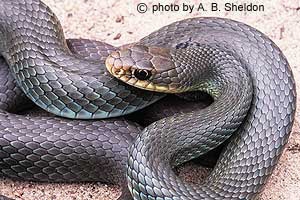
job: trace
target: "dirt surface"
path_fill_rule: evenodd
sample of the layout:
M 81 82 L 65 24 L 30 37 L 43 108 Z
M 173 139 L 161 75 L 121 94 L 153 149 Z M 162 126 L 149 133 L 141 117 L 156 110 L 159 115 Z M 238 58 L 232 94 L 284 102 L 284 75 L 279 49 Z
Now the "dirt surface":
M 264 12 L 229 12 L 221 11 L 215 12 L 209 11 L 210 4 L 216 2 L 212 0 L 202 0 L 203 5 L 208 11 L 195 11 L 191 13 L 180 11 L 169 11 L 152 13 L 151 10 L 143 14 L 137 13 L 137 5 L 142 1 L 135 0 L 59 0 L 43 0 L 56 13 L 62 24 L 67 38 L 90 38 L 100 40 L 115 45 L 120 45 L 136 41 L 144 36 L 161 27 L 177 20 L 199 16 L 213 16 L 229 18 L 244 22 L 260 30 L 270 37 L 282 50 L 286 56 L 294 72 L 294 75 L 298 86 L 297 90 L 299 95 L 300 75 L 300 1 L 290 0 L 257 1 L 251 0 L 246 2 L 258 3 L 261 2 L 264 6 Z M 17 182 L 9 180 L 4 180 L 0 182 L 0 193 L 18 199 L 62 199 L 66 200 L 83 199 L 98 199 L 103 200 L 116 199 L 119 191 L 117 187 L 108 186 L 96 183 L 92 184 L 48 184 L 21 182 Z M 276 169 L 261 195 L 258 199 L 263 200 L 282 200 L 286 199 L 295 200 L 300 200 L 300 163 L 299 98 L 297 99 L 298 106 L 295 125 L 286 149 Z M 149 6 L 161 3 L 165 4 L 174 3 L 180 5 L 184 3 L 191 5 L 198 5 L 200 2 L 186 0 L 182 1 L 178 0 L 168 1 L 144 1 Z M 228 1 L 218 1 L 220 6 L 225 3 L 230 2 L 239 2 L 227 0 Z

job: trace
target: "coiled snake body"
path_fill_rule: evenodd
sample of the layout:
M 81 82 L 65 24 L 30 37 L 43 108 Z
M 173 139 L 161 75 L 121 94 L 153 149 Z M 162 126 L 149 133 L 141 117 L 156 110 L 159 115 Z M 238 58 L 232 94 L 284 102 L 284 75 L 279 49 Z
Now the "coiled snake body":
M 276 45 L 262 33 L 242 23 L 226 19 L 216 18 L 197 18 L 180 21 L 166 26 L 144 38 L 137 44 L 113 53 L 115 47 L 87 40 L 71 40 L 69 44 L 77 53 L 70 52 L 58 20 L 48 7 L 38 0 L 2 0 L 0 4 L 0 52 L 8 64 L 11 72 L 18 85 L 30 100 L 43 109 L 62 117 L 48 116 L 26 116 L 8 112 L 21 106 L 22 95 L 10 77 L 1 76 L 3 82 L 0 119 L 0 168 L 3 175 L 15 178 L 43 181 L 99 181 L 124 185 L 127 161 L 128 186 L 134 199 L 251 199 L 259 192 L 276 164 L 291 131 L 295 110 L 295 85 L 291 70 L 285 57 Z M 176 93 L 200 90 L 206 92 L 214 98 L 214 102 L 205 109 L 196 109 L 187 113 L 181 113 L 156 121 L 143 130 L 136 123 L 117 118 L 101 120 L 96 119 L 121 116 L 143 108 L 164 97 L 160 92 Z M 203 154 L 218 146 L 230 137 L 229 143 L 223 150 L 215 168 L 202 186 L 184 182 L 175 175 L 171 168 L 177 165 Z M 143 90 L 130 86 L 126 83 L 145 89 L 157 91 L 153 92 Z M 109 71 L 105 69 L 104 60 L 111 53 L 106 62 Z M 124 189 L 124 194 L 120 198 L 129 199 Z M 127 83 L 116 80 L 109 72 L 118 78 Z M 2 75 L 6 75 L 7 69 L 2 69 Z M 127 155 L 130 146 L 129 157 Z

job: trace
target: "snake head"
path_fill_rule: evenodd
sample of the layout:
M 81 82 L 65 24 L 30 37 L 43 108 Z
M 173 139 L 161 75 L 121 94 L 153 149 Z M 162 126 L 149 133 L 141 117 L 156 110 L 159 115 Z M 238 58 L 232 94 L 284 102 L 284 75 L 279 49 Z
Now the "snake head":
M 178 93 L 178 84 L 175 77 L 177 75 L 175 63 L 172 60 L 171 50 L 166 48 L 154 47 L 148 47 L 140 45 L 134 45 L 116 51 L 110 54 L 106 60 L 106 66 L 108 70 L 113 76 L 122 81 L 132 86 L 147 90 L 159 92 Z

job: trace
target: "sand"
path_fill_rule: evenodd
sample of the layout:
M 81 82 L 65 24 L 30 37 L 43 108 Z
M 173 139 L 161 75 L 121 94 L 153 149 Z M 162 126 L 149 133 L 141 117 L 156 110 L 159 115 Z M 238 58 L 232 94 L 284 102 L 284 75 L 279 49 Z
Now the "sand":
M 67 38 L 88 38 L 100 40 L 115 45 L 120 45 L 136 41 L 161 27 L 177 20 L 199 16 L 213 16 L 230 18 L 244 22 L 260 30 L 269 36 L 282 50 L 286 56 L 294 72 L 294 74 L 298 87 L 297 91 L 299 95 L 300 73 L 300 38 L 300 1 L 290 0 L 259 1 L 253 0 L 248 2 L 256 3 L 263 2 L 264 8 L 264 12 L 227 12 L 223 11 L 217 12 L 206 11 L 189 13 L 180 11 L 168 11 L 152 13 L 151 11 L 141 14 L 137 12 L 137 6 L 140 1 L 135 0 L 44 0 L 56 14 L 62 23 Z M 119 191 L 117 187 L 109 186 L 96 183 L 92 184 L 48 184 L 21 182 L 17 182 L 9 180 L 2 180 L 0 183 L 0 193 L 18 199 L 34 200 L 37 199 L 61 199 L 65 200 L 84 199 L 98 199 L 103 200 L 116 199 Z M 295 200 L 300 199 L 300 143 L 299 120 L 300 115 L 298 106 L 294 127 L 285 151 L 271 178 L 263 191 L 258 198 L 261 200 L 282 200 L 286 199 Z M 168 1 L 148 1 L 144 0 L 143 3 L 145 3 L 150 7 L 159 3 L 164 4 L 175 3 L 179 5 L 183 3 L 191 5 L 200 3 L 199 2 L 186 0 L 182 1 L 178 0 Z M 215 0 L 202 0 L 203 6 L 207 8 Z M 228 0 L 226 1 L 218 1 L 220 5 L 227 2 L 238 2 Z M 299 97 L 297 102 L 299 106 Z

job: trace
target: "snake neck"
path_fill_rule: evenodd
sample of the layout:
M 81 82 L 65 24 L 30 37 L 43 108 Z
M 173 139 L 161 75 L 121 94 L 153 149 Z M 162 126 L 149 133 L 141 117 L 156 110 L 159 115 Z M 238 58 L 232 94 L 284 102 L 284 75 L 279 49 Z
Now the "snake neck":
M 151 140 L 157 140 L 157 145 L 165 145 L 166 141 L 174 141 L 174 144 L 170 144 L 170 152 L 162 155 L 164 160 L 170 161 L 174 166 L 190 160 L 216 147 L 219 142 L 218 140 L 223 141 L 230 137 L 233 132 L 237 130 L 250 107 L 253 87 L 249 72 L 241 61 L 229 52 L 211 47 L 207 46 L 199 46 L 198 48 L 194 48 L 179 49 L 171 51 L 172 59 L 175 64 L 175 71 L 180 72 L 176 75 L 180 78 L 172 80 L 179 80 L 176 83 L 182 91 L 202 91 L 208 93 L 213 97 L 214 101 L 210 106 L 204 109 L 200 109 L 186 114 L 178 114 L 154 123 L 144 131 L 140 138 L 145 139 L 144 143 L 145 147 L 145 152 L 149 157 L 153 156 L 151 150 Z M 216 140 L 208 142 L 204 140 L 210 135 L 220 135 Z M 193 135 L 194 140 L 183 146 L 179 144 L 184 140 L 187 139 Z M 177 140 L 171 139 L 179 132 L 183 133 Z M 188 129 L 190 135 L 185 138 L 185 133 Z M 204 151 L 200 150 L 205 143 L 206 147 Z M 214 127 L 208 131 L 204 127 L 210 127 Z M 187 127 L 192 127 L 196 125 L 192 130 Z
M 178 85 L 182 84 L 182 91 L 189 87 L 191 92 L 199 90 L 209 93 L 214 98 L 214 102 L 205 109 L 197 109 L 191 112 L 183 114 L 178 114 L 153 123 L 144 130 L 138 137 L 135 143 L 139 146 L 134 145 L 129 152 L 139 152 L 145 158 L 141 161 L 144 166 L 152 166 L 152 163 L 157 163 L 154 172 L 162 170 L 172 175 L 170 179 L 160 180 L 165 188 L 173 188 L 169 183 L 180 182 L 180 179 L 174 175 L 172 168 L 206 153 L 215 148 L 230 137 L 239 128 L 247 114 L 251 104 L 253 87 L 249 72 L 244 65 L 235 55 L 221 49 L 217 49 L 207 46 L 201 46 L 197 48 L 190 48 L 174 50 L 172 58 L 175 64 L 175 69 L 178 73 Z M 128 171 L 128 175 L 131 176 L 131 171 L 137 170 L 134 163 L 136 153 L 130 154 Z M 197 199 L 194 195 L 198 189 L 194 188 L 194 190 L 187 199 Z M 163 152 L 155 150 L 162 146 L 164 147 Z M 143 192 L 133 187 L 134 183 L 128 185 L 143 194 Z M 156 173 L 151 175 L 155 177 Z
M 192 118 L 191 123 L 185 119 L 183 124 L 177 123 L 177 118 L 163 121 L 144 131 L 130 151 L 130 160 L 128 170 L 129 179 L 133 194 L 139 194 L 141 198 L 137 197 L 136 199 L 141 199 L 145 196 L 164 197 L 168 195 L 152 195 L 155 188 L 162 188 L 166 191 L 179 190 L 176 194 L 172 193 L 167 196 L 171 199 L 252 199 L 259 192 L 274 168 L 290 133 L 295 112 L 296 98 L 294 79 L 288 63 L 281 51 L 271 40 L 262 33 L 247 25 L 233 20 L 218 18 L 196 18 L 174 23 L 159 30 L 142 39 L 140 43 L 144 45 L 175 47 L 198 43 L 210 45 L 230 51 L 244 62 L 251 75 L 253 87 L 253 91 L 251 107 L 243 123 L 231 139 L 228 145 L 223 151 L 213 171 L 203 185 L 197 188 L 179 179 L 173 172 L 168 155 L 170 147 L 190 147 L 191 152 L 202 151 L 192 144 L 212 136 L 207 142 L 199 143 L 203 151 L 210 147 L 212 143 L 226 135 L 230 129 L 217 133 L 220 129 L 215 125 L 226 124 L 226 120 L 235 117 L 229 114 L 219 122 L 214 118 L 209 121 L 206 116 L 199 112 L 198 115 L 188 114 L 187 118 L 191 117 L 202 118 L 198 120 Z M 245 90 L 241 89 L 224 101 L 234 104 L 237 98 L 241 97 Z M 176 127 L 165 130 L 174 137 L 163 138 L 167 135 L 161 131 L 167 123 L 176 122 Z M 142 189 L 145 178 L 141 178 L 140 174 L 147 176 L 153 190 L 146 191 Z M 148 154 L 147 141 L 156 147 L 156 151 L 152 151 Z M 198 138 L 194 132 L 202 129 L 207 131 Z M 162 148 L 162 143 L 164 144 L 167 148 Z M 147 164 L 147 168 L 140 167 Z M 176 134 L 176 129 L 181 134 Z M 143 161 L 149 158 L 147 162 Z
M 170 53 L 175 66 L 176 76 L 178 77 L 173 84 L 178 86 L 180 91 L 189 92 L 200 91 L 205 92 L 212 96 L 215 101 L 227 90 L 231 90 L 237 92 L 243 88 L 238 88 L 236 84 L 240 84 L 244 87 L 249 84 L 251 85 L 250 81 L 247 77 L 249 73 L 241 61 L 237 60 L 232 53 L 206 45 L 195 45 L 187 48 L 172 50 Z

